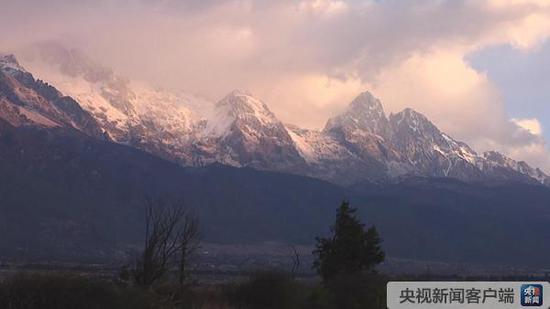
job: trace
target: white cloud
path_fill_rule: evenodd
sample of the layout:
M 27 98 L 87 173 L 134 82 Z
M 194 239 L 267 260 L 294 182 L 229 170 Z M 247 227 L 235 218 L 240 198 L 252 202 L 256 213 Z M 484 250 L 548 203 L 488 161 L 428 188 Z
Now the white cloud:
M 317 14 L 321 14 L 328 17 L 338 14 L 344 13 L 348 8 L 347 3 L 343 1 L 333 0 L 306 0 L 300 2 L 298 6 L 299 9 L 304 11 L 313 13 Z
M 543 131 L 542 126 L 539 120 L 535 118 L 531 119 L 512 119 L 512 121 L 520 127 L 528 131 L 532 134 L 534 135 L 541 136 Z
M 550 157 L 548 151 L 547 145 L 542 141 L 537 143 L 533 143 L 519 147 L 507 148 L 508 155 L 513 158 L 531 163 L 534 166 L 540 168 L 547 173 L 550 171 Z

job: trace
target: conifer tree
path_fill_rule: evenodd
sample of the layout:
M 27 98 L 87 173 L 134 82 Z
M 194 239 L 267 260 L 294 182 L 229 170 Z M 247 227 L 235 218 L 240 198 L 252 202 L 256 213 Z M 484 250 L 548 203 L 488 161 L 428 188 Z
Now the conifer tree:
M 385 255 L 381 247 L 381 240 L 375 227 L 374 226 L 366 229 L 357 216 L 357 209 L 350 207 L 349 202 L 344 201 L 338 209 L 335 224 L 331 227 L 332 235 L 330 238 L 317 238 L 316 250 L 313 252 L 316 258 L 314 263 L 314 267 L 322 278 L 325 283 L 338 276 L 344 276 L 370 273 L 374 272 L 376 266 L 384 260 Z

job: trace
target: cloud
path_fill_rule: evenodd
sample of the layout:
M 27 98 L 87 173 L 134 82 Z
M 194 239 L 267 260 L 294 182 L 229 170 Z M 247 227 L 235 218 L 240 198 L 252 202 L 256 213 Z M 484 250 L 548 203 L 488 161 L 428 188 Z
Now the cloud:
M 234 88 L 245 88 L 265 100 L 284 121 L 320 128 L 329 117 L 342 110 L 353 97 L 362 90 L 371 89 L 385 104 L 388 110 L 394 112 L 408 105 L 427 115 L 439 126 L 452 135 L 473 144 L 479 150 L 497 149 L 537 163 L 542 161 L 516 151 L 537 145 L 539 156 L 548 155 L 541 136 L 511 120 L 502 102 L 501 93 L 484 72 L 475 71 L 465 59 L 471 54 L 493 46 L 508 44 L 527 53 L 535 49 L 550 36 L 550 2 L 542 0 L 436 0 L 414 1 L 305 0 L 297 1 L 240 0 L 208 1 L 144 0 L 50 1 L 26 0 L 16 1 L 0 0 L 3 11 L 9 12 L 0 21 L 0 49 L 17 50 L 35 41 L 54 39 L 82 49 L 100 61 L 131 77 L 146 80 L 169 88 L 186 90 L 216 100 Z
M 542 126 L 539 120 L 535 118 L 533 119 L 511 119 L 512 121 L 520 127 L 530 132 L 531 134 L 539 136 L 542 135 Z
M 341 14 L 345 12 L 349 7 L 346 2 L 342 1 L 322 0 L 314 0 L 312 1 L 301 1 L 299 4 L 300 11 L 301 10 L 309 11 L 315 14 L 321 14 L 329 17 L 337 14 Z
M 550 169 L 550 157 L 548 154 L 548 149 L 546 144 L 542 142 L 539 143 L 533 143 L 521 146 L 523 147 L 507 148 L 508 155 L 513 158 L 520 158 L 524 161 L 529 163 L 536 167 L 540 168 L 547 173 Z
M 535 137 L 530 141 L 514 147 L 507 147 L 505 150 L 510 157 L 517 158 L 530 163 L 546 171 L 550 171 L 550 156 L 547 143 L 542 136 L 543 130 L 542 125 L 538 119 L 535 118 L 531 119 L 511 119 L 511 121 L 530 134 Z

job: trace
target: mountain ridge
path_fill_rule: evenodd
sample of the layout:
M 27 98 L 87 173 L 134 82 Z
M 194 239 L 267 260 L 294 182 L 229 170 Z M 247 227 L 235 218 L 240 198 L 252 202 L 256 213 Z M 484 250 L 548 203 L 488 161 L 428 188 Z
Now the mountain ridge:
M 266 103 L 241 90 L 235 90 L 216 103 L 200 100 L 191 96 L 179 95 L 146 86 L 140 88 L 134 83 L 118 76 L 108 69 L 96 68 L 83 55 L 71 56 L 68 64 L 63 56 L 67 51 L 54 49 L 46 52 L 46 59 L 56 59 L 60 74 L 49 74 L 62 88 L 56 92 L 74 96 L 80 107 L 93 117 L 105 135 L 117 142 L 135 147 L 185 166 L 202 166 L 216 162 L 239 167 L 246 167 L 305 175 L 345 185 L 351 185 L 365 180 L 375 182 L 390 182 L 405 177 L 448 177 L 468 181 L 481 181 L 504 180 L 550 185 L 550 178 L 541 170 L 494 152 L 479 155 L 465 143 L 455 140 L 440 130 L 426 117 L 409 107 L 398 113 L 386 116 L 381 102 L 368 91 L 359 94 L 343 113 L 328 119 L 324 130 L 309 130 L 293 125 L 285 125 L 271 111 Z M 17 61 L 14 55 L 0 57 L 0 69 L 8 75 L 33 77 Z M 30 88 L 40 87 L 31 83 Z M 78 61 L 85 61 L 81 66 Z

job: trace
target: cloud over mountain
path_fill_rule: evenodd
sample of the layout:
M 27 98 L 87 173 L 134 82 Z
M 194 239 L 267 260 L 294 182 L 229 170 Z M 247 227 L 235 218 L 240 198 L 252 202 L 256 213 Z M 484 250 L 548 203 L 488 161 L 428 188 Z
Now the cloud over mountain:
M 550 35 L 550 0 L 426 1 L 370 1 L 308 0 L 300 1 L 176 1 L 172 0 L 84 1 L 53 0 L 49 2 L 25 0 L 15 2 L 2 0 L 3 11 L 10 12 L 0 20 L 1 50 L 18 50 L 37 41 L 57 40 L 82 49 L 128 76 L 154 82 L 170 88 L 191 91 L 216 100 L 235 88 L 246 88 L 269 102 L 274 112 L 284 121 L 311 127 L 321 127 L 326 119 L 339 113 L 354 96 L 365 89 L 371 89 L 384 101 L 388 111 L 396 112 L 408 105 L 425 114 L 444 130 L 481 150 L 496 149 L 550 170 L 549 154 L 543 137 L 522 128 L 513 121 L 502 103 L 501 93 L 484 72 L 477 71 L 465 60 L 468 55 L 492 46 L 508 44 L 529 53 Z

